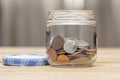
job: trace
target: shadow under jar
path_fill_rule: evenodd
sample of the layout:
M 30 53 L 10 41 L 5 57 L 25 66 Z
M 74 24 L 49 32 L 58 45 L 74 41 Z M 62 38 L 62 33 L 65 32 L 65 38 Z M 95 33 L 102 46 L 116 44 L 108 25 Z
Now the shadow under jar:
M 96 45 L 96 30 L 97 32 L 96 22 L 94 16 L 94 12 L 91 10 L 52 10 L 54 11 L 49 11 L 49 20 L 47 21 L 46 32 L 47 51 L 47 53 L 49 56 L 49 57 L 48 61 L 50 65 L 55 66 L 70 66 L 81 67 L 85 67 L 92 66 L 96 59 L 97 46 Z

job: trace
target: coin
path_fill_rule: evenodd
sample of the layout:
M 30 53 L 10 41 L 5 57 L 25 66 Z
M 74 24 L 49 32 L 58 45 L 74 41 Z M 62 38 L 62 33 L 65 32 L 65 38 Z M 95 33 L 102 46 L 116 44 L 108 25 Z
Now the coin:
M 51 44 L 51 47 L 55 49 L 56 50 L 61 49 L 63 47 L 64 43 L 64 39 L 60 36 L 56 36 L 56 38 L 55 36 Z
M 71 60 L 83 57 L 83 54 L 71 54 L 73 55 L 68 55 L 70 59 Z
M 52 48 L 50 48 L 48 49 L 48 53 L 50 57 L 50 58 L 52 61 L 56 61 L 57 59 L 57 55 L 56 51 Z
M 56 50 L 59 52 L 64 52 L 66 51 L 62 48 L 63 49 Z
M 87 51 L 83 49 L 82 48 L 79 52 L 83 54 L 86 54 L 87 52 Z
M 69 62 L 70 61 L 68 56 L 64 55 L 59 55 L 57 59 L 58 62 Z
M 95 54 L 96 52 L 96 51 L 91 49 L 90 51 L 88 48 L 87 53 L 88 54 Z
M 76 42 L 73 40 L 67 40 L 64 44 L 64 46 L 63 47 L 66 52 L 71 54 L 75 52 L 77 48 Z
M 63 48 L 61 49 L 60 49 L 56 51 L 58 55 L 59 54 L 66 54 L 65 50 Z

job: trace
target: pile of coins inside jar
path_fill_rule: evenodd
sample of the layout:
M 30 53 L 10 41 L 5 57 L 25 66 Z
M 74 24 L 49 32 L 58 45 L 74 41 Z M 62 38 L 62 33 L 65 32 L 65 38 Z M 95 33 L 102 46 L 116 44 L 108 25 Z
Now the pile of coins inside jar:
M 55 63 L 77 63 L 75 64 L 79 63 L 78 64 L 82 62 L 85 62 L 92 59 L 96 53 L 96 50 L 91 47 L 90 46 L 88 42 L 78 39 L 70 38 L 64 38 L 64 40 L 61 36 L 57 36 L 53 38 L 48 49 L 48 50 L 47 54 L 48 53 L 50 58 L 49 59 L 48 61 L 51 63 L 53 62 L 53 63 L 57 62 Z

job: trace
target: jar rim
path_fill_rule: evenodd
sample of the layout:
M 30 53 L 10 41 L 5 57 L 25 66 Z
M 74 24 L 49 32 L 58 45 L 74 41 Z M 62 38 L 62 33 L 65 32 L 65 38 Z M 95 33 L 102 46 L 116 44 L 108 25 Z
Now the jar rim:
M 94 11 L 92 10 L 50 10 L 49 13 L 49 19 L 57 19 L 55 20 L 59 19 L 57 20 L 62 19 L 60 20 L 64 19 L 62 20 L 67 19 L 81 19 L 79 20 L 84 19 L 94 19 Z
M 68 25 L 66 24 L 74 25 L 76 24 L 81 25 L 95 25 L 96 23 L 95 19 L 94 12 L 93 10 L 49 10 L 49 20 L 46 22 L 51 23 L 53 24 L 51 25 L 61 25 L 59 24 Z

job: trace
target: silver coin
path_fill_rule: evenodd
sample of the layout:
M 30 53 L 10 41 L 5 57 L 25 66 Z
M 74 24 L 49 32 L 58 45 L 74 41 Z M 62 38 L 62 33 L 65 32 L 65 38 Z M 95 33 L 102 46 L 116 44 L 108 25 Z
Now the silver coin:
M 77 48 L 76 42 L 73 40 L 69 40 L 65 41 L 65 42 L 63 47 L 66 52 L 71 54 L 75 52 Z
M 76 42 L 78 46 L 89 46 L 89 43 L 83 40 L 77 40 Z

